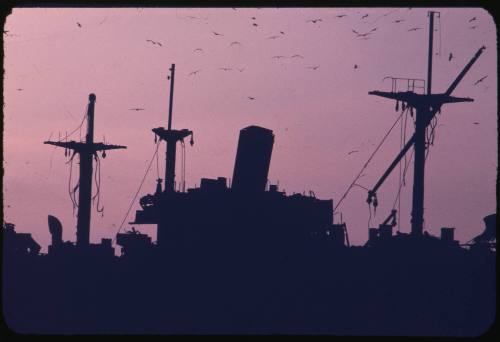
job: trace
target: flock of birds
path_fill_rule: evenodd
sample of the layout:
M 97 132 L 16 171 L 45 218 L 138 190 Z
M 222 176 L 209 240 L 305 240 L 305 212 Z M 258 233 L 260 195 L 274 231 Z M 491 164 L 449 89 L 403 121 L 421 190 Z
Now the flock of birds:
M 363 40 L 367 40 L 372 38 L 379 28 L 379 25 L 363 32 L 352 27 L 351 31 L 355 34 L 355 38 Z M 372 16 L 368 13 L 360 15 L 361 23 L 366 24 L 374 24 L 383 18 L 399 10 L 400 9 L 394 9 L 376 17 L 370 22 L 367 20 Z M 294 54 L 290 56 L 276 55 L 271 57 L 271 59 L 279 60 L 287 58 L 294 59 L 305 59 L 303 55 L 299 54 Z M 324 18 L 312 18 L 305 21 L 305 23 L 315 25 L 324 22 Z M 219 70 L 226 72 L 236 70 L 241 73 L 246 69 L 243 68 L 220 67 Z M 268 40 L 274 40 L 283 37 L 286 33 L 281 29 L 278 34 L 267 37 Z M 146 42 L 156 46 L 163 47 L 162 42 L 146 38 Z M 253 27 L 257 27 L 261 26 L 257 22 L 257 17 L 252 16 L 250 22 Z M 195 76 L 202 72 L 201 68 L 188 73 L 187 76 Z M 214 37 L 224 37 L 225 34 L 212 30 L 211 32 Z M 229 47 L 244 45 L 239 41 L 233 41 L 229 43 Z M 412 27 L 407 29 L 408 32 L 413 32 L 424 29 L 421 27 Z M 475 81 L 473 85 L 477 85 L 485 80 L 488 76 L 486 75 Z M 401 24 L 406 20 L 399 18 L 391 21 L 394 24 Z M 193 50 L 194 54 L 204 53 L 204 49 L 198 47 Z M 192 20 L 200 20 L 203 18 L 189 15 L 184 18 Z M 349 16 L 346 14 L 339 14 L 334 16 L 334 19 L 341 19 Z M 468 20 L 468 24 L 475 24 L 478 18 L 474 16 Z M 306 68 L 314 71 L 321 67 L 319 65 L 311 65 Z M 452 61 L 454 57 L 453 53 L 449 51 L 448 61 Z M 144 108 L 131 108 L 128 110 L 140 111 L 145 110 Z M 250 100 L 256 100 L 255 96 L 246 96 Z M 354 64 L 353 69 L 359 69 L 359 64 Z M 80 28 L 84 27 L 80 22 L 75 23 Z M 106 17 L 98 23 L 100 25 L 106 21 Z M 473 25 L 468 29 L 475 29 L 478 25 Z M 6 35 L 13 35 L 6 31 L 2 31 Z M 17 88 L 18 91 L 22 91 L 22 88 Z M 237 7 L 232 10 L 238 11 Z M 411 7 L 407 9 L 412 10 Z
M 376 26 L 362 33 L 359 29 L 352 28 L 351 31 L 355 34 L 355 38 L 363 40 L 367 40 L 371 38 L 380 27 Z M 370 14 L 364 14 L 361 16 L 361 20 L 369 24 L 374 24 L 380 19 L 393 13 L 398 10 L 393 10 L 389 12 L 378 16 L 371 22 L 366 22 L 365 19 L 369 18 Z M 294 58 L 305 59 L 301 54 L 294 54 L 290 56 L 276 55 L 271 57 L 271 59 L 280 60 L 286 58 Z M 306 24 L 318 24 L 325 21 L 321 18 L 312 18 L 305 21 Z M 219 70 L 226 72 L 236 70 L 239 72 L 243 72 L 245 68 L 240 68 L 220 67 Z M 280 38 L 285 35 L 284 31 L 280 30 L 278 35 L 273 35 L 266 38 L 269 40 L 274 40 Z M 253 16 L 250 18 L 252 27 L 259 27 L 259 24 L 256 22 L 257 18 Z M 202 72 L 202 69 L 198 69 L 188 73 L 187 76 L 195 76 Z M 422 27 L 409 27 L 406 32 L 413 32 L 424 29 Z M 212 35 L 215 37 L 223 37 L 226 36 L 222 33 L 211 30 Z M 229 43 L 229 47 L 244 45 L 239 41 L 233 41 Z M 160 42 L 149 39 L 145 41 L 154 45 L 163 46 Z M 392 21 L 393 24 L 400 24 L 406 21 L 400 18 Z M 204 49 L 198 47 L 193 50 L 193 53 L 203 53 Z M 311 70 L 316 70 L 321 66 L 319 65 L 306 66 Z M 348 17 L 346 14 L 340 14 L 333 17 L 337 19 Z M 474 85 L 481 83 L 488 76 L 484 76 L 475 82 Z M 451 61 L 454 57 L 452 52 L 449 52 L 448 61 Z M 145 110 L 144 108 L 131 108 L 128 110 L 140 111 Z M 201 19 L 201 18 L 194 16 L 185 16 L 189 19 Z M 468 23 L 472 23 L 478 19 L 474 17 L 468 20 Z M 253 101 L 257 99 L 253 96 L 247 96 L 248 100 Z M 359 152 L 357 149 L 348 153 L 348 155 Z M 359 69 L 359 64 L 354 64 L 353 69 Z M 469 29 L 474 29 L 478 26 L 473 26 Z M 233 10 L 237 10 L 235 7 Z

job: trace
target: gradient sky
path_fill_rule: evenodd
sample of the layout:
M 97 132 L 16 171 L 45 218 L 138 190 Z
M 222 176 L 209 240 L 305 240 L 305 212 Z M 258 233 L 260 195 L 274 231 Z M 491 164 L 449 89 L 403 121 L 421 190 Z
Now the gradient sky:
M 169 83 L 167 77 L 171 63 L 176 63 L 173 128 L 194 130 L 195 146 L 187 145 L 186 188 L 199 185 L 201 177 L 232 177 L 239 130 L 253 124 L 272 129 L 276 137 L 268 179 L 288 194 L 312 190 L 320 199 L 333 199 L 335 205 L 397 117 L 394 102 L 367 94 L 372 90 L 390 91 L 390 81 L 381 81 L 385 76 L 427 78 L 428 26 L 427 8 L 330 8 L 192 9 L 16 8 L 6 19 L 4 38 L 4 220 L 15 223 L 17 231 L 31 233 L 45 251 L 50 240 L 47 224 L 47 214 L 56 215 L 64 225 L 63 240 L 76 241 L 76 222 L 68 192 L 69 166 L 63 150 L 42 143 L 49 138 L 56 140 L 79 125 L 85 112 L 89 93 L 96 93 L 95 122 L 95 140 L 128 146 L 127 150 L 110 151 L 102 162 L 101 203 L 104 207 L 104 216 L 92 210 L 91 243 L 115 236 L 154 152 L 153 128 L 167 125 Z M 496 210 L 497 136 L 497 66 L 496 27 L 490 14 L 481 8 L 445 8 L 435 23 L 433 92 L 444 92 L 478 49 L 485 44 L 485 51 L 452 95 L 473 98 L 475 102 L 445 105 L 438 119 L 435 141 L 426 163 L 425 230 L 438 237 L 441 226 L 456 227 L 455 237 L 464 243 L 481 232 L 484 226 L 482 219 Z M 350 242 L 357 245 L 367 241 L 369 216 L 365 189 L 354 187 L 338 209 L 347 224 Z M 398 124 L 357 183 L 369 188 L 374 185 L 400 149 L 400 128 Z M 378 226 L 390 212 L 396 195 L 399 173 L 397 168 L 378 192 L 379 206 L 369 226 Z M 401 232 L 410 232 L 412 164 L 401 197 Z M 139 197 L 154 191 L 157 172 L 155 162 L 126 222 L 132 221 L 139 206 Z M 164 177 L 164 143 L 160 150 L 159 173 Z M 137 227 L 156 239 L 156 226 Z M 365 40 L 356 37 L 352 30 L 362 33 L 378 28 Z M 408 136 L 413 133 L 413 124 L 408 126 Z M 133 107 L 146 108 L 142 111 L 130 111 Z M 487 75 L 483 82 L 473 85 L 477 80 Z M 306 21 L 318 18 L 322 20 L 315 23 Z M 76 162 L 72 174 L 78 174 Z

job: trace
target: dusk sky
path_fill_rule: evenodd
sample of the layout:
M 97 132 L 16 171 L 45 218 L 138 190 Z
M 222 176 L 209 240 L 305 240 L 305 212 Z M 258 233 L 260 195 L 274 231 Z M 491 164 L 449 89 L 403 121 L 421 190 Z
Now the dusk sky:
M 382 81 L 385 76 L 423 79 L 427 78 L 428 8 L 187 8 L 80 8 L 15 8 L 7 18 L 4 29 L 4 184 L 3 192 L 4 220 L 16 224 L 17 232 L 30 232 L 45 252 L 50 241 L 46 215 L 58 216 L 63 225 L 63 240 L 76 241 L 76 219 L 68 193 L 69 165 L 62 149 L 42 144 L 47 140 L 55 140 L 74 130 L 81 123 L 91 93 L 96 93 L 95 120 L 95 141 L 128 146 L 126 150 L 110 151 L 101 164 L 101 202 L 104 216 L 92 209 L 91 243 L 115 236 L 156 148 L 151 128 L 167 126 L 170 64 L 176 63 L 173 128 L 194 130 L 194 146 L 186 145 L 186 189 L 199 185 L 201 178 L 232 177 L 239 130 L 253 124 L 273 130 L 275 139 L 268 181 L 287 193 L 314 191 L 317 198 L 339 200 L 398 116 L 393 101 L 367 94 L 371 90 L 391 91 L 391 80 Z M 441 15 L 435 19 L 433 93 L 443 93 L 480 47 L 487 47 L 452 95 L 473 98 L 475 102 L 444 105 L 438 121 L 434 143 L 426 160 L 424 230 L 439 237 L 441 227 L 456 227 L 455 237 L 464 243 L 484 230 L 483 217 L 496 212 L 497 138 L 497 62 L 496 29 L 492 16 L 482 8 L 435 8 Z M 365 244 L 368 236 L 369 212 L 364 188 L 354 186 L 337 210 L 347 224 L 351 245 Z M 400 150 L 401 127 L 399 122 L 357 182 L 364 187 L 372 188 Z M 376 228 L 389 214 L 397 193 L 399 171 L 397 167 L 378 192 L 379 206 L 369 225 Z M 409 232 L 414 161 L 410 163 L 401 195 L 401 232 Z M 134 220 L 140 197 L 154 192 L 158 170 L 155 161 L 126 221 Z M 159 174 L 163 179 L 165 164 L 165 144 L 160 145 Z M 156 226 L 134 226 L 156 240 Z M 78 164 L 73 163 L 72 188 L 78 180 Z M 408 120 L 406 137 L 413 135 L 413 122 Z M 80 138 L 78 130 L 69 140 Z M 126 223 L 121 231 L 132 228 Z

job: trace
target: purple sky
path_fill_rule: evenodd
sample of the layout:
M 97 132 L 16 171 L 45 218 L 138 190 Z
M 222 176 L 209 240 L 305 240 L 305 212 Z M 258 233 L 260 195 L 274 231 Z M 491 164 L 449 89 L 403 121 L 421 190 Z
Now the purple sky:
M 104 217 L 92 210 L 91 242 L 97 242 L 104 237 L 114 237 L 144 174 L 154 150 L 153 128 L 167 125 L 169 82 L 166 78 L 171 62 L 176 64 L 173 128 L 194 130 L 195 146 L 187 145 L 186 188 L 199 184 L 201 177 L 232 177 L 239 129 L 253 124 L 272 129 L 276 137 L 268 180 L 289 194 L 312 190 L 321 199 L 333 199 L 335 205 L 397 117 L 394 102 L 366 94 L 372 90 L 390 91 L 390 81 L 381 82 L 384 76 L 426 78 L 428 46 L 428 9 L 389 8 L 193 9 L 56 9 L 27 8 L 15 10 L 7 17 L 4 36 L 4 220 L 15 223 L 17 231 L 32 233 L 45 252 L 50 240 L 47 224 L 47 214 L 56 215 L 64 225 L 63 240 L 76 241 L 76 222 L 68 192 L 69 167 L 63 150 L 42 144 L 50 137 L 55 140 L 79 126 L 91 91 L 97 95 L 95 111 L 95 140 L 128 146 L 127 150 L 110 151 L 102 163 L 101 202 L 104 206 Z M 438 237 L 441 226 L 457 227 L 455 237 L 464 243 L 482 231 L 484 216 L 496 211 L 495 189 L 497 162 L 497 65 L 495 24 L 489 13 L 479 8 L 436 9 L 442 16 L 435 21 L 434 59 L 433 92 L 444 92 L 482 44 L 487 48 L 452 95 L 473 98 L 475 102 L 445 105 L 438 121 L 435 140 L 426 163 L 425 229 Z M 358 245 L 366 242 L 369 215 L 365 190 L 355 186 L 338 209 L 347 223 L 350 242 Z M 398 124 L 357 183 L 368 188 L 373 187 L 400 149 L 400 128 Z M 399 169 L 397 168 L 378 192 L 379 206 L 370 226 L 377 226 L 389 213 L 396 195 Z M 412 164 L 401 197 L 401 231 L 410 232 Z M 126 222 L 133 220 L 140 196 L 153 192 L 157 174 L 155 162 Z M 164 143 L 160 150 L 159 175 L 164 176 Z M 366 40 L 357 38 L 351 29 L 364 33 L 376 28 Z M 137 227 L 156 238 L 155 226 Z M 77 163 L 73 169 L 73 185 L 77 181 Z M 412 135 L 414 125 L 408 125 L 407 135 Z M 142 111 L 129 111 L 133 107 L 146 108 Z M 316 24 L 306 21 L 321 18 Z M 487 75 L 477 86 L 474 82 Z

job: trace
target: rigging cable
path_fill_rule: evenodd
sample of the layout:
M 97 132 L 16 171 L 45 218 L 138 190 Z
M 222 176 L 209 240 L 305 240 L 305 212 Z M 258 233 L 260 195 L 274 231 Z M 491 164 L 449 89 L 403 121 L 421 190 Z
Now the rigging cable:
M 394 209 L 396 205 L 396 201 L 397 203 L 400 199 L 400 195 L 403 183 L 400 182 L 398 189 L 398 191 L 392 207 L 392 209 Z M 412 150 L 412 151 L 409 158 L 409 162 L 405 167 L 403 171 L 403 177 L 405 176 L 408 169 L 407 166 L 410 165 L 411 161 L 411 160 L 413 157 L 414 150 Z M 400 208 L 400 204 L 399 203 L 398 211 L 399 213 Z M 398 217 L 398 221 L 399 223 L 399 219 Z M 398 229 L 399 231 L 399 226 Z
M 156 165 L 157 175 L 157 179 L 160 179 L 159 166 L 158 153 L 156 153 Z M 157 143 L 156 134 L 155 135 L 155 143 Z
M 354 185 L 368 165 L 369 163 L 382 145 L 385 141 L 394 127 L 395 127 L 398 122 L 402 117 L 403 113 L 401 113 L 390 128 L 381 141 L 374 151 L 365 163 L 358 174 L 349 186 L 333 210 L 334 214 L 336 210 L 345 198 Z
M 158 140 L 155 151 L 150 161 L 146 171 L 134 196 L 126 213 L 113 240 L 113 242 L 116 241 L 116 235 L 120 232 L 125 221 L 128 216 L 137 196 L 138 195 L 140 191 L 153 162 L 158 152 L 158 148 L 161 140 Z
M 78 130 L 80 130 L 80 141 L 81 139 L 81 128 L 87 117 L 87 114 L 86 116 L 88 109 L 88 103 L 84 113 L 83 118 L 81 122 L 70 134 L 66 135 L 65 139 L 67 140 L 67 138 L 71 136 Z M 62 142 L 62 140 L 59 135 L 59 138 L 57 142 Z
M 181 181 L 181 185 L 180 183 L 181 191 L 184 192 L 185 190 L 185 167 L 186 153 L 185 144 L 183 140 L 181 140 L 182 154 L 182 158 Z

